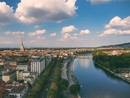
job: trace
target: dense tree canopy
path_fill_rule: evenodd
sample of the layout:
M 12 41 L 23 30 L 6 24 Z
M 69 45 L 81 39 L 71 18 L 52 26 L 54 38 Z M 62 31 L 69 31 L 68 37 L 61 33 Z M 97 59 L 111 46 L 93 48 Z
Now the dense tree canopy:
M 74 94 L 78 94 L 80 91 L 80 86 L 77 82 L 77 84 L 74 84 L 69 87 L 71 88 L 69 88 L 71 93 Z
M 57 61 L 56 57 L 55 60 L 54 58 L 50 64 L 40 76 L 36 83 L 35 84 L 30 92 L 30 94 L 26 97 L 29 98 L 40 98 L 41 96 L 42 90 L 44 89 L 48 79 L 50 75 L 53 68 Z
M 130 66 L 130 53 L 127 53 L 119 55 L 107 55 L 102 53 L 98 54 L 94 53 L 93 55 L 93 59 L 94 61 L 102 66 L 106 67 L 110 69 L 125 68 L 129 68 Z

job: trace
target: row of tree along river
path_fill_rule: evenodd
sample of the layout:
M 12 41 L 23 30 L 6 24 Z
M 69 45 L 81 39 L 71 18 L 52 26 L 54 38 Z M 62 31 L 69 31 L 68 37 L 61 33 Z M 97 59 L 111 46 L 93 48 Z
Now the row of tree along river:
M 73 64 L 73 68 L 75 76 L 76 77 L 78 81 L 81 86 L 80 94 L 81 98 L 130 98 L 130 85 L 121 79 L 115 76 L 109 72 L 105 70 L 101 67 L 95 64 L 94 63 L 92 58 L 86 58 L 88 59 L 80 58 L 75 58 Z M 90 56 L 90 54 L 86 54 L 86 56 Z

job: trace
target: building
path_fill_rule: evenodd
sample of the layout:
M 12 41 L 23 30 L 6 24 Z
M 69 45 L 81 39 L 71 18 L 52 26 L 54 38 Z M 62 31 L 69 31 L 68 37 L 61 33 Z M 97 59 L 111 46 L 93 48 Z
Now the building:
M 38 77 L 38 73 L 36 72 L 31 72 L 28 76 L 28 73 L 23 73 L 23 75 L 24 83 L 28 83 L 28 82 L 32 84 L 33 85 L 37 79 Z
M 12 98 L 25 98 L 26 92 L 27 94 L 28 86 L 25 84 L 8 84 L 10 85 L 6 84 L 5 88 L 8 92 L 9 90 L 9 95 L 13 97 L 9 97 Z
M 52 55 L 50 54 L 46 54 L 45 57 L 45 62 L 46 68 L 52 60 Z
M 38 74 L 42 74 L 41 73 L 45 68 L 45 58 L 42 56 L 35 58 L 31 61 L 31 72 L 37 72 Z
M 7 92 L 4 88 L 0 87 L 0 98 L 10 98 L 9 95 L 8 90 Z
M 24 44 L 23 46 L 23 41 L 22 41 L 20 49 L 21 52 L 25 51 Z
M 20 64 L 18 65 L 17 65 L 16 69 L 19 70 L 28 71 L 28 65 L 26 64 Z
M 12 71 L 8 71 L 2 75 L 2 80 L 6 82 L 10 81 L 14 81 L 16 78 L 16 70 L 10 70 Z
M 23 70 L 17 70 L 16 73 L 17 80 L 23 80 Z
M 16 61 L 10 61 L 9 65 L 10 64 L 11 65 L 15 65 L 16 67 L 17 63 Z
M 0 65 L 4 65 L 9 63 L 8 62 L 4 60 L 0 60 Z
M 36 72 L 25 72 L 21 70 L 20 70 L 18 71 L 17 72 L 17 80 L 24 80 L 24 83 L 30 82 L 32 85 L 38 77 L 38 73 Z

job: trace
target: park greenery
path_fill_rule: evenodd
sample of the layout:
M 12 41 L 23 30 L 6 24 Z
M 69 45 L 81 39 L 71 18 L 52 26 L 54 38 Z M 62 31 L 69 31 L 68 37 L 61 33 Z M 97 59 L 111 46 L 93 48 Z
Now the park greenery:
M 78 83 L 71 85 L 69 88 L 69 89 L 71 93 L 72 94 L 77 95 L 80 91 L 80 85 Z
M 68 90 L 69 83 L 68 80 L 64 79 L 61 79 L 60 86 L 61 90 L 66 91 L 64 90 Z
M 130 53 L 124 53 L 120 55 L 109 55 L 105 54 L 100 51 L 97 51 L 93 53 L 93 59 L 95 63 L 100 64 L 100 65 L 113 71 L 117 71 L 115 70 L 125 68 L 130 68 Z
M 60 89 L 60 77 L 61 71 L 60 70 L 62 65 L 63 59 L 59 58 L 59 59 L 56 66 L 54 73 L 54 74 L 51 85 L 50 86 L 48 93 L 47 98 L 58 98 L 60 90 L 59 87 Z
M 52 62 L 51 62 L 49 66 L 48 64 L 48 67 L 42 72 L 40 76 L 36 82 L 33 86 L 28 95 L 27 98 L 40 98 L 43 90 L 45 87 L 48 81 L 48 79 L 50 75 L 52 70 L 56 64 L 57 62 L 57 58 L 53 58 Z

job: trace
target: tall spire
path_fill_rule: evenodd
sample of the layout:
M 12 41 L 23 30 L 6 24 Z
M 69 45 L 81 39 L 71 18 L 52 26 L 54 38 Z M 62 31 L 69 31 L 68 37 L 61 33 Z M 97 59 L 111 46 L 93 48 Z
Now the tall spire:
M 20 51 L 25 51 L 23 43 L 23 39 L 22 38 L 21 44 Z

